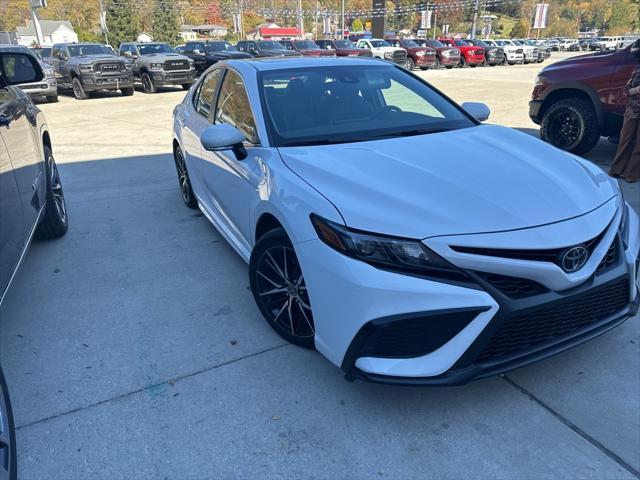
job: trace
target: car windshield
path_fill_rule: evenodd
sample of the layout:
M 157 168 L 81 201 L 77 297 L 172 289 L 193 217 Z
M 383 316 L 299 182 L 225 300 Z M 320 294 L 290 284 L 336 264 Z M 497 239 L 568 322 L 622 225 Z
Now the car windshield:
M 68 45 L 68 50 L 71 57 L 74 57 L 88 55 L 114 55 L 106 46 L 98 44 L 89 44 L 87 45 Z
M 381 40 L 371 40 L 370 42 L 374 48 L 387 47 L 391 46 L 387 41 Z
M 473 45 L 481 47 L 489 47 L 489 45 L 483 41 L 481 40 L 473 40 Z
M 320 48 L 313 42 L 308 40 L 303 40 L 301 41 L 297 41 L 293 42 L 296 48 L 303 49 L 316 49 Z
M 495 43 L 499 46 L 508 46 L 511 45 L 507 42 L 503 40 L 496 40 Z
M 470 45 L 466 42 L 462 40 L 455 40 L 454 44 L 455 43 L 458 46 L 467 46 Z
M 281 147 L 356 142 L 423 134 L 471 127 L 476 124 L 455 106 L 416 77 L 400 69 L 386 65 L 328 66 L 264 71 L 259 74 L 264 114 L 272 145 Z
M 260 49 L 267 50 L 281 50 L 286 48 L 280 43 L 276 41 L 262 41 L 257 43 Z
M 148 55 L 162 53 L 176 53 L 169 45 L 162 43 L 157 43 L 155 44 L 144 44 L 138 45 L 138 49 L 141 55 Z
M 442 48 L 446 46 L 441 42 L 437 40 L 427 40 L 426 42 L 429 46 L 438 48 Z
M 419 46 L 415 41 L 411 40 L 405 40 L 400 42 L 402 46 L 408 48 L 412 48 L 419 47 Z
M 204 47 L 207 54 L 208 53 L 223 51 L 237 51 L 237 48 L 231 44 L 227 42 L 211 42 L 209 43 L 205 43 Z
M 333 43 L 335 43 L 336 48 L 347 49 L 351 48 L 355 48 L 354 44 L 350 41 L 346 40 L 337 40 Z
M 51 50 L 53 50 L 49 47 L 46 47 L 42 48 L 33 48 L 33 52 L 41 59 L 51 57 Z

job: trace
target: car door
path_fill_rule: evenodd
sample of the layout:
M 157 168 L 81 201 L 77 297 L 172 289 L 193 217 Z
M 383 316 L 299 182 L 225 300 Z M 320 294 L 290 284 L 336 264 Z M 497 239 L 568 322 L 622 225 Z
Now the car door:
M 241 75 L 231 68 L 227 68 L 218 91 L 214 120 L 216 124 L 226 123 L 235 127 L 245 134 L 246 140 L 245 145 L 248 157 L 239 162 L 232 151 L 209 152 L 202 148 L 202 153 L 205 181 L 212 194 L 217 200 L 222 217 L 242 248 L 250 253 L 252 241 L 252 231 L 250 221 L 250 206 L 258 197 L 258 189 L 265 176 L 265 162 L 269 157 L 269 151 L 259 146 L 260 141 L 257 135 L 254 113 Z
M 26 239 L 22 229 L 23 220 L 21 199 L 8 151 L 5 145 L 2 134 L 0 134 L 0 302 L 17 265 Z M 0 105 L 6 101 L 8 92 L 0 89 Z
M 38 110 L 27 95 L 16 88 L 10 87 L 4 91 L 4 100 L 0 105 L 0 130 L 6 147 L 9 152 L 20 194 L 23 211 L 23 234 L 28 234 L 35 223 L 44 199 L 45 177 L 43 173 L 44 162 L 39 149 L 39 141 L 36 137 L 34 130 Z M 5 54 L 2 58 L 4 70 L 12 68 L 34 68 L 31 64 L 18 66 L 17 61 L 23 62 L 24 57 L 15 57 Z

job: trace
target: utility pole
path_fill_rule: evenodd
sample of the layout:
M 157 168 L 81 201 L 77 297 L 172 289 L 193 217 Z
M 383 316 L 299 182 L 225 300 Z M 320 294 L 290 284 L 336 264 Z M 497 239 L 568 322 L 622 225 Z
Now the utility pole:
M 297 6 L 298 32 L 299 37 L 302 38 L 304 37 L 304 22 L 302 12 L 302 0 L 298 0 Z
M 475 35 L 477 26 L 478 15 L 480 3 L 480 0 L 475 0 L 474 8 L 473 13 L 473 20 L 472 24 L 471 35 L 470 34 L 471 39 L 475 39 Z
M 340 37 L 339 37 L 341 40 L 344 39 L 345 23 L 345 0 L 342 0 L 341 13 L 341 30 Z
M 30 4 L 32 20 L 36 34 L 37 41 L 38 43 L 38 47 L 42 47 L 44 41 L 40 23 L 37 13 L 38 9 L 47 7 L 47 0 L 30 0 Z
M 100 23 L 102 31 L 104 35 L 106 44 L 109 44 L 108 33 L 106 22 L 106 13 L 104 10 L 103 4 L 103 0 L 99 0 L 100 19 Z

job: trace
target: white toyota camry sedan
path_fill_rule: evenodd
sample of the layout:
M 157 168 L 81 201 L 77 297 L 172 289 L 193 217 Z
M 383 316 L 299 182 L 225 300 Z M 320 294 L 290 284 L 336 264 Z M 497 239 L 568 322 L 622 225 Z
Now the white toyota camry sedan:
M 347 378 L 410 384 L 458 384 L 515 368 L 580 344 L 620 324 L 638 311 L 639 218 L 624 200 L 617 183 L 595 165 L 512 129 L 479 123 L 490 114 L 484 104 L 457 104 L 409 71 L 377 59 L 291 59 L 233 60 L 217 64 L 205 72 L 174 111 L 173 149 L 183 200 L 190 208 L 199 208 L 249 265 L 250 283 L 256 305 L 275 331 L 293 344 L 316 349 L 344 371 Z

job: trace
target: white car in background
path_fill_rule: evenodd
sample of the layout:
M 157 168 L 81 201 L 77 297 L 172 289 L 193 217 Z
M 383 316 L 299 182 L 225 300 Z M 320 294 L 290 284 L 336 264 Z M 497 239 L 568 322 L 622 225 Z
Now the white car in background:
M 603 37 L 599 37 L 597 42 L 595 44 L 596 48 L 600 49 L 602 51 L 614 51 L 622 47 L 624 43 L 624 37 L 620 36 L 607 36 Z
M 507 64 L 511 65 L 524 63 L 524 53 L 523 47 L 515 45 L 510 41 L 502 40 L 484 40 L 489 45 L 503 48 L 505 55 Z
M 524 64 L 533 63 L 537 63 L 539 56 L 539 47 L 535 45 L 529 45 L 519 40 L 507 40 L 514 45 L 522 48 L 524 56 Z
M 395 47 L 385 40 L 379 39 L 360 39 L 357 44 L 357 48 L 363 48 L 371 50 L 372 55 L 373 57 L 383 59 L 401 65 L 405 65 L 407 60 L 407 51 L 404 49 Z
M 191 208 L 199 208 L 249 266 L 249 280 L 255 302 L 269 325 L 282 337 L 299 346 L 316 349 L 346 373 L 348 379 L 361 378 L 382 382 L 416 384 L 457 384 L 522 366 L 586 341 L 620 324 L 638 311 L 637 277 L 640 229 L 638 216 L 623 198 L 618 183 L 593 164 L 516 130 L 479 123 L 490 115 L 486 105 L 456 104 L 403 67 L 374 59 L 330 58 L 235 60 L 220 62 L 204 73 L 174 111 L 172 147 L 183 201 Z

